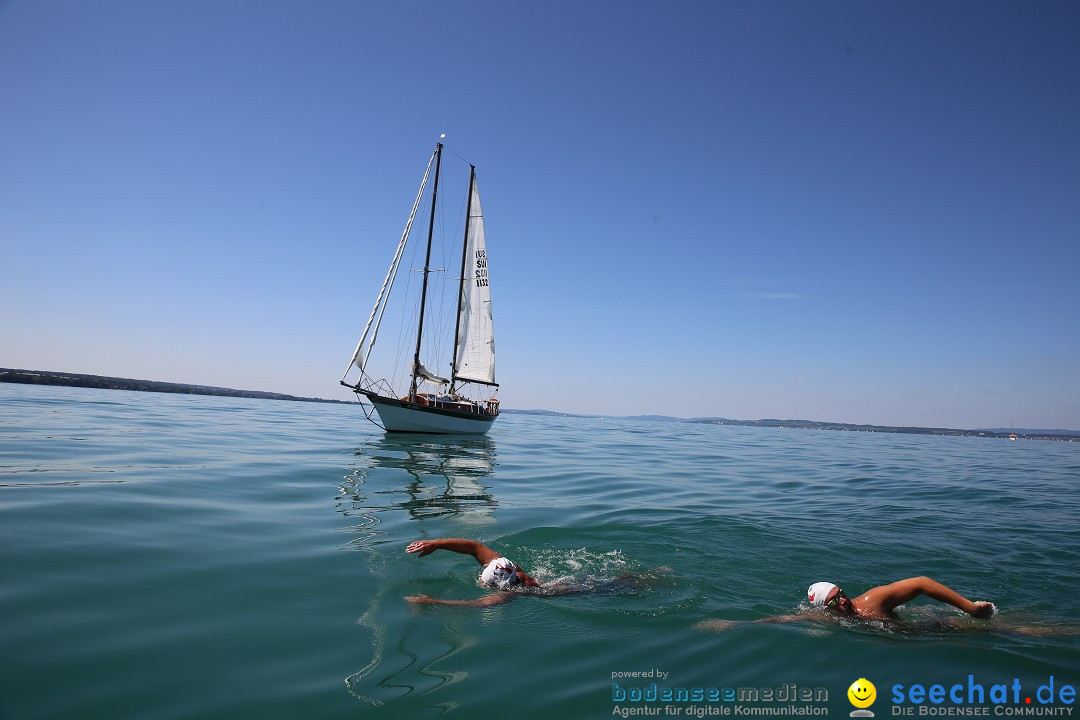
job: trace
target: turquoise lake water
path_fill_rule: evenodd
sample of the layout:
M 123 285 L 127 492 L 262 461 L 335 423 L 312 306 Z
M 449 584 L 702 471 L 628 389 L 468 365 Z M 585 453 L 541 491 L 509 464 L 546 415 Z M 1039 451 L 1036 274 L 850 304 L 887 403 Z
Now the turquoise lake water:
M 824 690 L 828 697 L 799 705 L 833 718 L 849 716 L 848 685 L 862 677 L 876 684 L 878 719 L 920 704 L 893 701 L 893 686 L 970 685 L 1019 684 L 1019 703 L 985 703 L 990 717 L 1019 708 L 1062 710 L 1061 688 L 1080 686 L 1080 443 L 748 428 L 504 414 L 486 438 L 386 437 L 350 406 L 0 384 L 0 718 L 269 718 L 438 717 L 608 718 L 621 709 L 656 710 L 660 717 L 690 717 L 792 705 L 767 701 L 618 701 L 618 691 L 675 688 L 788 688 Z M 718 633 L 695 626 L 711 619 L 749 620 L 795 612 L 809 583 L 828 578 L 852 592 L 912 575 L 930 575 L 971 598 L 993 600 L 1001 611 L 990 621 L 971 621 L 946 606 L 919 599 L 903 610 L 915 623 L 899 627 L 811 622 L 737 625 Z M 403 553 L 410 540 L 449 536 L 475 538 L 501 551 L 540 579 L 582 584 L 636 572 L 647 581 L 617 592 L 546 598 L 525 597 L 491 608 L 413 606 L 404 595 L 473 599 L 484 596 L 473 559 L 443 551 L 420 559 Z M 1044 708 L 1036 694 L 1053 676 L 1055 702 Z M 964 631 L 933 630 L 935 617 L 961 621 Z M 618 677 L 612 674 L 658 671 L 667 678 Z

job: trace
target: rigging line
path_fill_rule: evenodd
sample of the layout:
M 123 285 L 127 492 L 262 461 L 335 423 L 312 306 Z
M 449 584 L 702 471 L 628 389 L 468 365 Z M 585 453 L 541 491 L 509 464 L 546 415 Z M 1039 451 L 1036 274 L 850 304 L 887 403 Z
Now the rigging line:
M 410 366 L 405 360 L 406 356 L 412 352 L 411 347 L 415 335 L 405 330 L 416 326 L 419 313 L 420 300 L 419 293 L 414 291 L 408 297 L 411 301 L 407 300 L 403 305 L 400 321 L 398 344 L 398 353 L 395 359 L 393 376 L 393 386 L 396 396 L 399 382 L 404 383 L 406 374 L 411 373 Z M 411 270 L 409 288 L 412 284 L 412 272 L 416 272 Z
M 413 271 L 408 272 L 404 291 L 395 307 L 399 323 L 397 334 L 396 352 L 383 356 L 388 359 L 392 357 L 393 361 L 388 368 L 383 368 L 383 371 L 390 369 L 388 384 L 393 395 L 400 395 L 397 390 L 402 379 L 401 375 L 403 371 L 404 359 L 411 336 L 406 330 L 410 322 L 415 325 L 416 310 L 418 303 L 411 288 L 413 284 Z M 413 251 L 414 257 L 417 251 L 414 245 Z M 410 265 L 415 258 L 410 259 Z
M 404 230 L 400 240 L 388 273 L 356 349 L 350 366 L 350 370 L 359 357 L 360 361 L 359 367 L 363 376 L 363 367 L 366 362 L 363 355 L 363 345 L 378 313 L 378 320 L 375 325 L 368 347 L 368 356 L 373 348 L 385 308 L 384 302 L 392 287 L 400 260 L 410 234 L 413 221 L 425 189 L 432 165 L 439 156 L 438 146 L 430 159 Z M 344 376 L 348 376 L 348 369 Z
M 449 332 L 447 325 L 447 268 L 454 253 L 453 242 L 447 239 L 456 235 L 456 231 L 447 232 L 452 222 L 448 208 L 451 203 L 447 198 L 459 195 L 451 190 L 439 193 L 436 223 L 438 241 L 434 249 L 441 267 L 430 271 L 439 273 L 430 280 L 429 293 L 429 306 L 425 322 L 428 329 L 426 335 L 429 341 L 424 346 L 424 365 L 437 375 L 445 375 L 445 370 L 441 361 L 446 357 Z M 456 229 L 457 223 L 451 225 Z
M 449 152 L 468 165 L 473 165 L 469 161 L 455 151 L 451 148 L 450 148 L 444 143 L 443 147 L 445 152 Z

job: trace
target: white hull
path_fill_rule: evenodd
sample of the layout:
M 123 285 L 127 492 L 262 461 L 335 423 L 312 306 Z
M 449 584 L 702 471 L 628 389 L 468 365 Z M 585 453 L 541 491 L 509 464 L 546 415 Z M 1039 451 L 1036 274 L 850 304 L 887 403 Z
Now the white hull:
M 404 432 L 446 434 L 485 434 L 491 427 L 496 415 L 475 415 L 407 405 L 397 401 L 386 402 L 381 398 L 368 396 L 378 413 L 385 430 L 392 432 Z

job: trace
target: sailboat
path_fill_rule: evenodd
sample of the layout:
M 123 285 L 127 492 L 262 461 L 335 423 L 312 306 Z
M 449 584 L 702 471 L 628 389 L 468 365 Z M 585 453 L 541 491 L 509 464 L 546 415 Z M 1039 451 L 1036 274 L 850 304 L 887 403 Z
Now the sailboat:
M 429 358 L 431 351 L 425 346 L 425 328 L 434 322 L 428 307 L 431 276 L 442 271 L 432 266 L 432 242 L 435 231 L 444 144 L 438 142 L 427 167 L 391 264 L 341 384 L 352 389 L 360 400 L 368 420 L 389 432 L 482 434 L 488 431 L 499 414 L 498 385 L 495 381 L 494 337 L 485 232 L 474 166 L 470 164 L 459 278 L 454 279 L 457 299 L 453 350 L 450 356 L 450 378 L 444 378 L 425 367 L 421 357 Z M 394 384 L 398 381 L 374 377 L 369 365 L 382 322 L 429 179 L 432 179 L 430 211 L 414 344 L 410 344 L 412 359 L 407 371 L 408 385 L 396 392 Z M 348 382 L 354 369 L 359 371 L 359 380 Z M 381 424 L 372 417 L 376 410 Z

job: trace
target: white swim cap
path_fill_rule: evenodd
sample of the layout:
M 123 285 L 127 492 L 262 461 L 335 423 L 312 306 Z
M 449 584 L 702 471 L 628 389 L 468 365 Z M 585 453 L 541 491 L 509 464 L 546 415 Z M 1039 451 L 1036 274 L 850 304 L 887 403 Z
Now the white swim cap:
M 829 595 L 833 589 L 839 587 L 834 584 L 827 582 L 818 582 L 809 587 L 807 593 L 807 597 L 810 603 L 816 607 L 823 607 Z
M 480 578 L 483 583 L 487 585 L 493 585 L 504 587 L 511 584 L 517 580 L 516 567 L 513 562 L 503 557 L 500 557 L 490 562 L 483 570 Z

